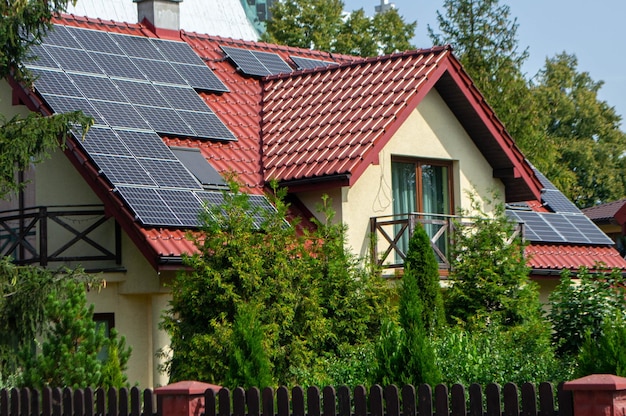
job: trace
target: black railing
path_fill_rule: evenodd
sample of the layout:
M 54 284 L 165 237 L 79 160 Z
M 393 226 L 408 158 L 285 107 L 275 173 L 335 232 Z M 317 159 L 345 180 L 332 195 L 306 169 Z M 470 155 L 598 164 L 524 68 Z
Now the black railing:
M 47 267 L 53 263 L 60 265 L 71 263 L 78 263 L 83 267 L 88 268 L 89 264 L 97 264 L 101 267 L 108 265 L 113 267 L 121 265 L 121 229 L 112 217 L 108 219 L 102 206 L 90 205 L 75 206 L 33 207 L 0 212 L 0 257 L 10 256 L 17 265 L 36 264 Z

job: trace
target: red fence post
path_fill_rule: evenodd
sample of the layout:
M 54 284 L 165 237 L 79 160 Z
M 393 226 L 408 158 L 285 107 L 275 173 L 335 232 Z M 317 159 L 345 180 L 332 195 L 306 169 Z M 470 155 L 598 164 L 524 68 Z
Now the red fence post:
M 597 374 L 588 376 L 565 383 L 563 389 L 573 391 L 573 404 L 574 416 L 588 416 L 597 415 L 616 416 L 626 414 L 626 378 L 616 376 L 607 374 Z
M 211 389 L 217 393 L 221 388 L 221 386 L 194 381 L 182 381 L 162 387 L 156 388 L 154 391 L 157 397 L 158 414 L 161 416 L 200 416 L 204 411 L 205 404 L 204 401 L 204 394 L 207 389 Z

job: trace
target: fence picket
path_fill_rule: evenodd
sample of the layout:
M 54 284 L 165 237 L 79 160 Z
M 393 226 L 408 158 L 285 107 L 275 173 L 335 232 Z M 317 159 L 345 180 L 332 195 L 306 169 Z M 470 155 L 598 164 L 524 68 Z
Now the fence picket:
M 298 386 L 292 389 L 292 416 L 305 416 L 305 400 L 304 391 L 302 387 Z
M 351 408 L 351 398 L 350 389 L 346 386 L 340 386 L 337 390 L 338 414 L 340 416 L 351 416 L 352 413 Z
M 141 408 L 141 391 L 135 386 L 130 389 L 130 416 L 141 416 L 142 409 Z M 151 415 L 146 415 L 149 416 Z
M 227 388 L 222 388 L 218 393 L 217 397 L 218 401 L 218 416 L 230 416 L 231 413 L 230 408 L 230 392 Z
M 555 414 L 554 391 L 552 383 L 544 382 L 539 384 L 539 411 L 538 416 L 551 416 Z
M 232 393 L 233 399 L 233 416 L 246 416 L 246 409 L 245 390 L 241 387 L 239 387 L 234 389 Z
M 397 386 L 393 385 L 388 385 L 384 390 L 384 396 L 386 407 L 386 416 L 400 416 L 400 402 L 399 397 L 398 390 Z
M 361 385 L 355 388 L 354 395 L 354 416 L 368 416 L 367 396 L 367 392 L 365 386 Z
M 370 404 L 370 410 L 371 416 L 384 416 L 383 395 L 383 388 L 379 385 L 375 385 L 370 388 L 370 396 L 369 400 Z
M 415 387 L 411 385 L 404 385 L 401 392 L 402 400 L 402 411 L 404 416 L 417 416 L 417 400 Z M 427 415 L 432 416 L 432 410 Z M 418 388 L 419 389 L 425 384 L 421 384 Z
M 536 390 L 534 384 L 530 383 L 523 383 L 521 389 L 522 406 L 521 415 L 524 416 L 537 416 L 537 397 Z
M 435 387 L 435 404 L 436 416 L 449 416 L 450 413 L 449 408 L 449 394 L 447 386 L 443 385 L 444 384 L 440 384 Z
M 260 405 L 261 398 L 261 394 L 258 388 L 254 387 L 254 388 L 249 389 L 246 395 L 246 401 L 248 409 L 248 416 L 261 416 L 261 403 Z
M 482 389 L 480 384 L 475 383 L 470 385 L 469 390 L 469 416 L 483 416 Z
M 503 416 L 519 416 L 519 405 L 518 390 L 517 386 L 513 383 L 506 383 L 503 389 L 504 401 L 504 409 Z
M 9 390 L 3 388 L 0 392 L 0 412 L 2 416 L 8 416 L 9 414 Z
M 273 388 L 267 387 L 262 390 L 262 411 L 263 416 L 275 416 L 274 401 L 274 393 Z
M 104 389 L 100 388 L 98 388 L 95 393 L 96 397 L 96 415 L 99 416 L 106 416 L 106 395 Z
M 288 389 L 284 386 L 282 386 L 277 389 L 276 394 L 276 399 L 278 414 L 278 416 L 290 416 L 289 394 Z
M 53 388 L 52 391 L 52 412 L 53 416 L 62 416 L 62 392 L 61 388 Z
M 320 392 L 319 388 L 315 386 L 312 386 L 307 389 L 307 410 L 309 415 L 320 415 L 321 413 Z
M 557 395 L 558 402 L 559 408 L 559 416 L 574 416 L 573 401 L 573 391 L 565 391 L 563 388 L 563 382 L 558 386 Z
M 30 391 L 31 395 L 31 414 L 28 416 L 40 416 L 41 413 L 40 408 L 40 395 L 39 390 L 34 389 Z
M 30 389 L 26 388 L 22 388 L 20 391 L 21 410 L 21 414 L 24 415 L 30 415 L 32 411 L 31 410 L 31 400 Z
M 491 383 L 486 386 L 485 391 L 486 396 L 487 416 L 500 416 L 502 411 L 501 396 L 500 386 L 495 383 Z
M 10 398 L 11 416 L 19 416 L 20 414 L 20 399 L 19 390 L 16 388 L 12 388 L 11 391 Z
M 331 386 L 325 386 L 322 391 L 323 403 L 322 401 L 323 416 L 336 416 L 336 394 L 335 389 Z
M 466 400 L 465 389 L 463 385 L 458 384 L 454 384 L 451 389 L 450 393 L 451 397 L 450 404 L 451 402 L 451 416 L 467 416 L 466 404 Z
M 73 401 L 74 410 L 73 414 L 78 415 L 83 415 L 85 412 L 85 408 L 84 391 L 80 389 L 79 389 L 74 392 L 73 398 L 69 398 Z
M 113 388 L 109 388 L 107 392 L 107 400 L 108 416 L 118 416 L 119 414 L 119 407 L 118 394 L 117 390 Z
M 53 412 L 52 411 L 52 389 L 49 387 L 44 387 L 42 390 L 42 416 L 51 416 Z
M 155 401 L 154 394 L 153 390 L 148 389 L 143 392 L 143 416 L 156 416 L 156 412 L 154 406 Z M 212 392 L 214 390 L 209 390 Z

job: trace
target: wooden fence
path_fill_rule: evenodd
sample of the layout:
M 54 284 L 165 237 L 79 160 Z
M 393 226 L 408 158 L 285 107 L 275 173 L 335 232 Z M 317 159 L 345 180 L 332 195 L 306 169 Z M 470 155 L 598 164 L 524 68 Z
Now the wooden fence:
M 346 387 L 320 389 L 314 386 L 306 390 L 296 387 L 290 391 L 283 387 L 276 389 L 267 388 L 262 391 L 255 388 L 247 390 L 239 388 L 233 390 L 223 389 L 219 391 L 207 390 L 204 394 L 205 409 L 204 416 L 444 416 L 514 416 L 573 416 L 572 393 L 561 389 L 555 390 L 550 383 L 541 383 L 538 388 L 528 382 L 519 388 L 514 384 L 508 383 L 502 389 L 496 384 L 487 385 L 483 392 L 480 385 L 474 384 L 467 389 L 457 383 L 449 389 L 444 385 L 437 385 L 433 391 L 429 385 L 420 385 L 417 389 L 408 384 L 401 389 L 392 385 L 385 388 L 376 385 L 367 391 L 363 386 L 351 391 Z M 164 416 L 161 411 L 163 396 L 149 389 L 142 391 L 137 388 L 104 391 L 91 389 L 79 390 L 46 388 L 41 391 L 22 389 L 0 390 L 0 416 Z M 554 404 L 558 399 L 559 409 Z

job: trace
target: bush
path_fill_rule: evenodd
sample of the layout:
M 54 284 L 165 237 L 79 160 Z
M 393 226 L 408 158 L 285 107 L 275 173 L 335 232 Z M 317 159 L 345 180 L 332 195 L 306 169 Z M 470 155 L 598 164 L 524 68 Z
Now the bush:
M 612 374 L 620 376 L 626 376 L 626 354 L 623 353 L 626 349 L 626 324 L 622 311 L 606 318 L 601 326 L 600 335 L 593 335 L 592 331 L 588 330 L 585 335 L 584 340 L 580 348 L 580 353 L 577 360 L 578 366 L 576 370 L 576 376 L 581 377 L 592 374 Z

